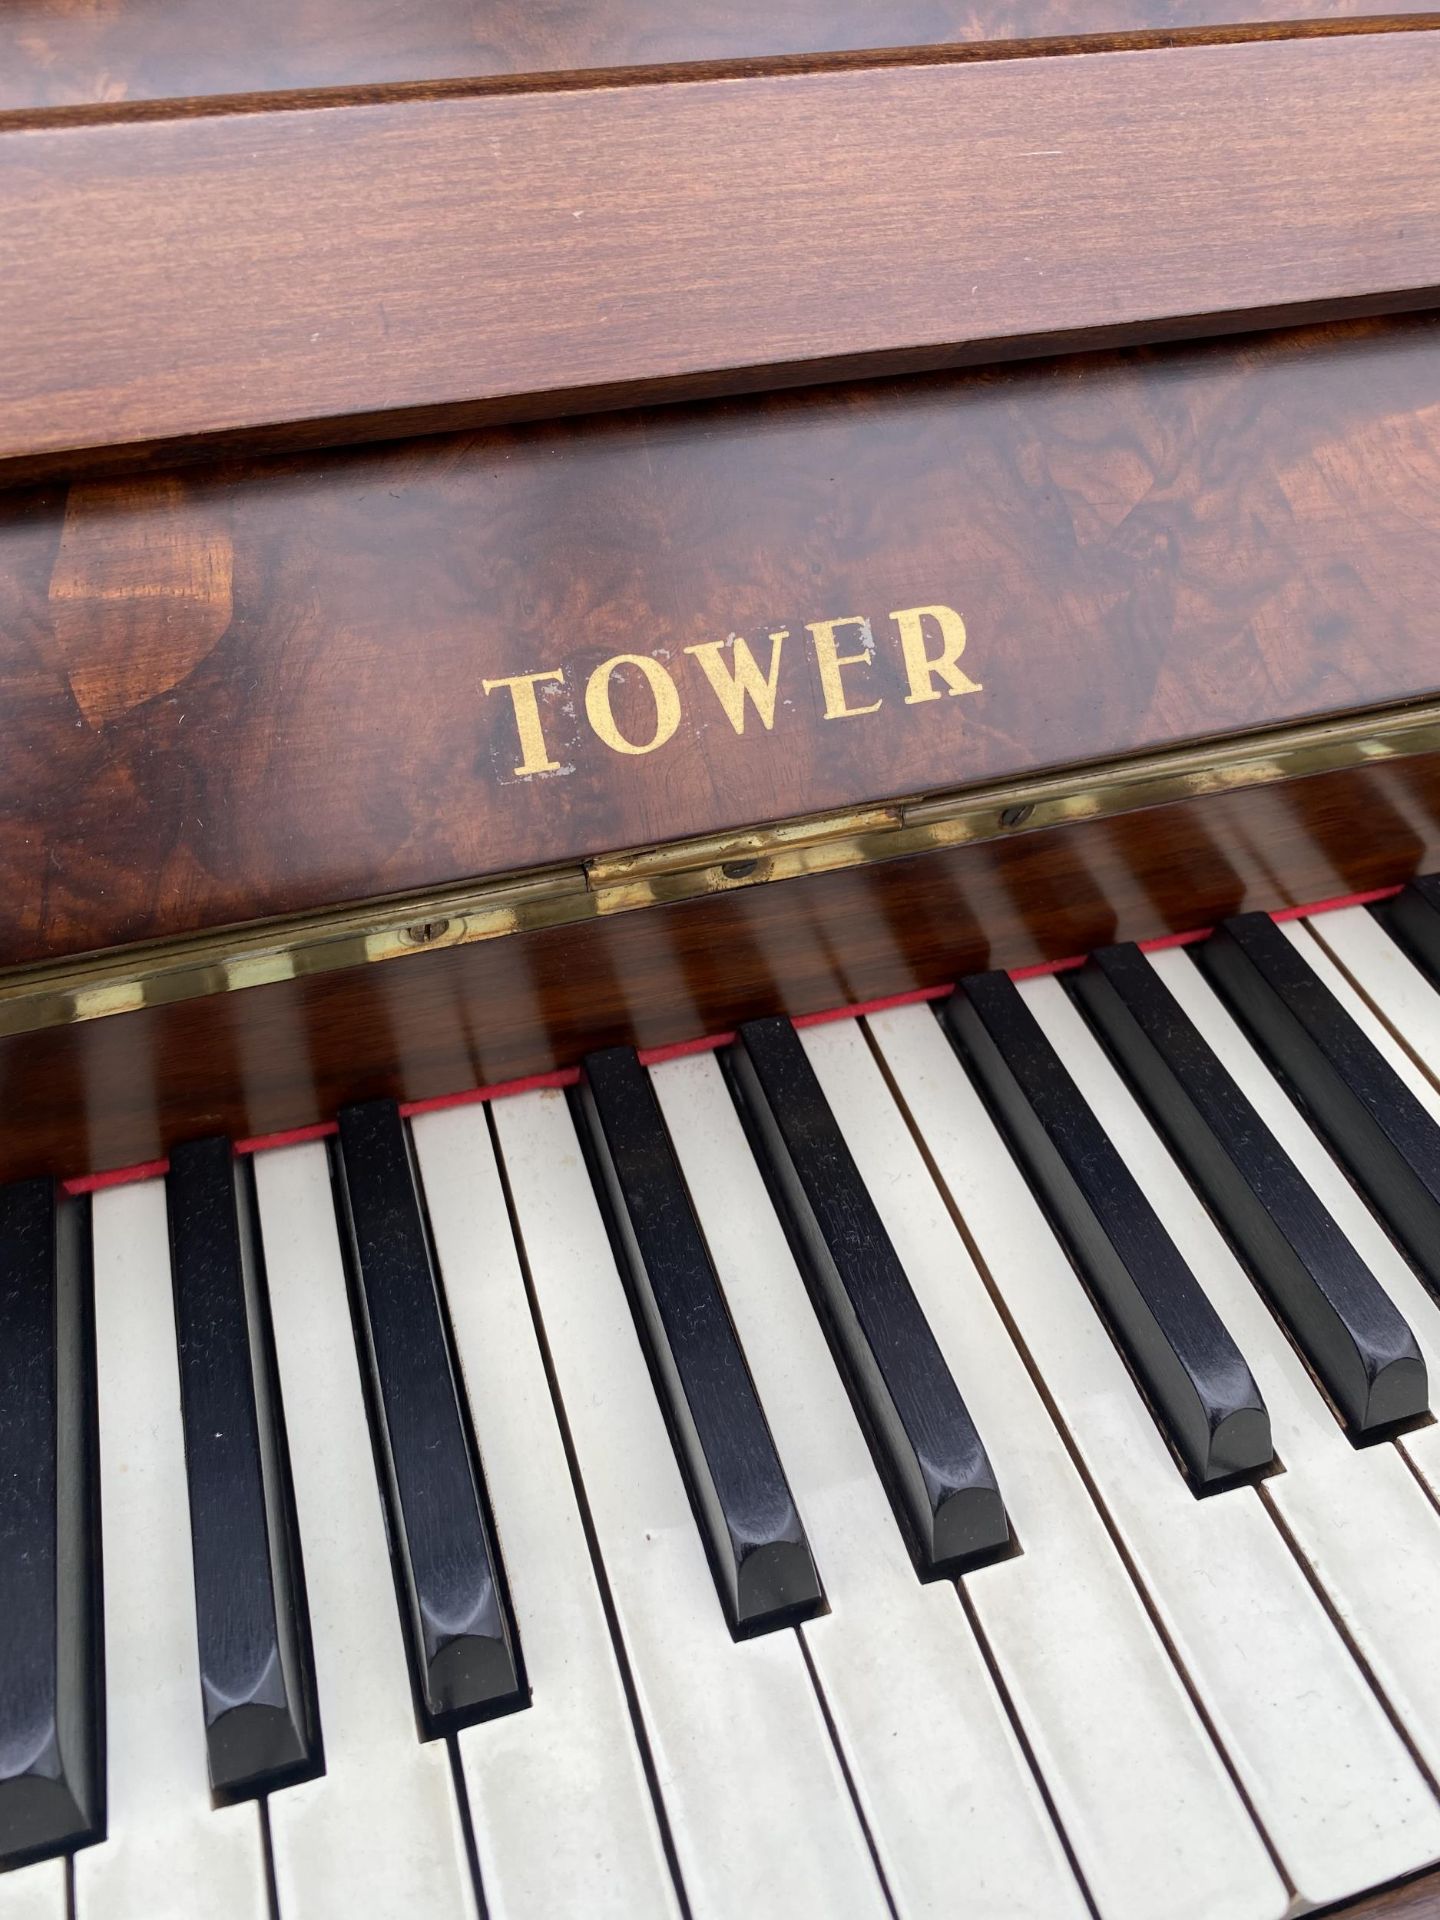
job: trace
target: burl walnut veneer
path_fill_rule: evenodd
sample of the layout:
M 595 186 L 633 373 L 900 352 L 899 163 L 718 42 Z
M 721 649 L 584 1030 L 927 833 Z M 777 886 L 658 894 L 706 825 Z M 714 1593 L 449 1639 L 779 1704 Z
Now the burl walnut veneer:
M 9 749 L 0 761 L 0 1071 L 26 1114 L 0 1174 L 48 1164 L 69 1172 L 149 1159 L 181 1132 L 266 1133 L 326 1118 L 341 1099 L 382 1090 L 417 1099 L 569 1065 L 603 1040 L 669 1044 L 778 1006 L 799 1013 L 939 984 L 967 967 L 1054 959 L 1112 939 L 1194 928 L 1243 907 L 1273 907 L 1392 884 L 1440 858 L 1436 753 L 1356 763 L 1244 790 L 1157 790 L 1078 826 L 1002 804 L 978 840 L 897 859 L 900 803 L 1024 787 L 1061 768 L 1084 802 L 1085 767 L 1197 745 L 1201 765 L 1258 725 L 1292 731 L 1384 707 L 1392 727 L 1439 689 L 1440 339 L 1421 317 L 662 410 L 27 492 L 0 498 L 0 676 Z M 242 948 L 302 940 L 376 901 L 441 950 L 286 979 Z M 872 863 L 771 882 L 743 834 L 827 808 L 853 821 Z M 535 867 L 548 908 L 493 938 L 447 947 L 435 900 Z M 698 897 L 627 911 L 617 854 L 693 836 L 713 837 Z M 965 627 L 950 673 L 912 675 L 895 614 L 943 608 Z M 214 994 L 156 1005 L 155 969 L 195 950 Z M 532 685 L 548 771 L 525 775 L 515 680 L 548 673 Z M 23 1004 L 60 973 L 81 983 L 62 1024 L 35 1028 Z M 743 641 L 762 676 L 729 714 L 711 677 L 734 673 Z M 597 731 L 587 694 L 598 684 L 622 744 Z M 923 657 L 943 656 L 944 622 L 919 621 Z M 662 875 L 640 897 L 665 901 L 676 885 Z

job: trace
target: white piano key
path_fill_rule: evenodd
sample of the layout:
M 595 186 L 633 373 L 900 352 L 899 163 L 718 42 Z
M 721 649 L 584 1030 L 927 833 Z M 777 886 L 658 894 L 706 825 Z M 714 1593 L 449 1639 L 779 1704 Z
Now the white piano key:
M 1373 1040 L 1376 1027 L 1390 1032 L 1381 1050 L 1393 1066 L 1395 1037 L 1403 1044 L 1397 1051 L 1403 1059 L 1406 1049 L 1427 1066 L 1431 1075 L 1440 1073 L 1440 996 L 1421 970 L 1371 913 L 1361 906 L 1334 910 L 1294 923 L 1281 923 L 1289 928 L 1292 941 L 1336 992 L 1336 976 L 1315 956 L 1313 941 L 1354 982 L 1374 1010 L 1362 1025 Z M 1419 1075 L 1430 1096 L 1425 1102 L 1432 1114 L 1440 1114 L 1440 1099 L 1430 1078 Z M 1353 998 L 1342 990 L 1337 995 L 1355 1018 Z M 1411 1060 L 1402 1075 L 1409 1085 L 1416 1071 Z
M 1287 936 L 1428 1112 L 1440 1122 L 1440 1093 L 1416 1059 L 1440 1068 L 1440 997 L 1389 935 L 1361 908 L 1335 910 L 1306 921 L 1282 923 Z M 1336 1217 L 1408 1319 L 1427 1363 L 1432 1413 L 1440 1402 L 1440 1305 L 1290 1103 L 1275 1090 L 1308 1142 L 1317 1167 L 1324 1162 Z M 1404 1434 L 1398 1443 L 1432 1492 L 1440 1499 L 1440 1423 Z
M 1118 1556 L 857 1025 L 846 1023 L 805 1033 L 807 1052 L 991 1455 L 1023 1554 L 967 1576 L 964 1583 L 1102 1916 L 1283 1912 L 1287 1893 Z
M 325 1775 L 271 1794 L 269 1808 L 276 1881 L 282 1920 L 470 1920 L 476 1909 L 447 1746 L 419 1739 L 358 1366 L 324 1146 L 309 1144 L 256 1155 L 256 1185 L 312 1633 Z
M 1347 908 L 1284 925 L 1287 936 L 1432 1117 L 1440 1123 L 1440 1094 L 1432 1077 L 1440 1073 L 1440 994 L 1387 931 L 1364 908 Z M 1412 1298 L 1417 1304 L 1411 1323 L 1432 1370 L 1432 1397 L 1440 1401 L 1440 1307 L 1367 1208 L 1357 1199 L 1358 1212 L 1371 1224 L 1371 1240 L 1391 1248 L 1390 1266 L 1408 1275 L 1405 1311 L 1410 1317 Z
M 485 1114 L 473 1106 L 416 1118 L 413 1137 L 457 1348 L 523 1642 L 532 1705 L 465 1730 L 458 1737 L 490 1920 L 549 1914 L 624 1917 L 674 1915 L 678 1909 L 532 1320 Z
M 1091 1106 L 1124 1152 L 1169 1231 L 1185 1246 L 1192 1269 L 1248 1359 L 1271 1414 L 1277 1456 L 1286 1470 L 1266 1482 L 1266 1493 L 1427 1765 L 1440 1769 L 1440 1662 L 1435 1661 L 1425 1628 L 1440 1587 L 1440 1517 L 1394 1447 L 1383 1444 L 1358 1450 L 1351 1444 L 1276 1320 L 1057 982 L 1047 980 L 1028 989 L 1042 1021 Z M 1186 1010 L 1227 1065 L 1240 1034 L 1183 951 L 1165 969 L 1167 984 L 1184 983 Z M 1434 1801 L 1415 1779 L 1384 1797 L 1387 1834 L 1407 1829 L 1425 1861 L 1440 1856 L 1440 1821 Z
M 884 1916 L 887 1906 L 794 1631 L 785 1628 L 737 1644 L 730 1638 L 565 1099 L 544 1091 L 497 1101 L 492 1109 L 526 1258 L 677 1853 L 688 1904 L 697 1917 L 793 1920 L 793 1915 Z
M 1019 1915 L 1081 1916 L 1086 1905 L 952 1585 L 919 1582 L 796 1266 L 714 1058 L 707 1055 L 677 1061 L 652 1072 L 656 1091 L 770 1424 L 825 1579 L 830 1612 L 802 1628 L 900 1915 L 963 1913 L 973 1920 Z M 1148 1901 L 1114 1911 L 1153 1915 L 1156 1884 L 1147 1878 Z
M 1117 1352 L 966 1074 L 927 1009 L 904 1009 L 876 1016 L 867 1022 L 891 1076 L 1106 1512 L 1289 1877 L 1309 1904 L 1342 1898 L 1428 1861 L 1440 1846 L 1434 1806 L 1412 1762 L 1256 1493 L 1243 1487 L 1198 1501 L 1188 1488 Z M 1063 990 L 1047 981 L 1030 999 L 1055 1003 Z M 1195 1243 L 1182 1242 L 1193 1267 Z
M 188 1504 L 164 1182 L 156 1179 L 99 1193 L 92 1203 L 103 1573 L 107 1782 L 107 1838 L 75 1854 L 75 1904 L 80 1920 L 194 1920 L 194 1915 L 260 1920 L 269 1912 L 260 1810 L 252 1801 L 217 1810 L 211 1802 L 201 1701 Z
M 53 1859 L 0 1874 L 0 1920 L 67 1920 L 66 1866 L 63 1860 Z

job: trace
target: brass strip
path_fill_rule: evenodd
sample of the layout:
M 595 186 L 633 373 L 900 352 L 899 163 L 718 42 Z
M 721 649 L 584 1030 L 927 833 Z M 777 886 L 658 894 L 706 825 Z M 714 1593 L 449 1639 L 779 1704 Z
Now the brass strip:
M 1123 760 L 1089 768 L 1081 767 L 1015 784 L 1008 793 L 945 796 L 911 802 L 902 808 L 908 852 L 987 838 L 1021 825 L 1030 831 L 1167 803 L 1432 752 L 1440 748 L 1440 702 L 1428 702 Z
M 0 973 L 0 1036 L 308 976 L 494 938 L 524 928 L 539 928 L 587 917 L 591 910 L 583 871 L 554 868 L 436 892 L 362 904 L 318 917 L 277 920 L 174 941 L 142 945 Z
M 585 863 L 591 888 L 600 890 L 659 875 L 725 865 L 742 866 L 775 853 L 809 848 L 836 839 L 896 829 L 902 824 L 901 809 L 893 804 L 811 817 L 691 839 L 649 849 L 599 856 Z
M 0 1037 L 410 956 L 758 884 L 1131 812 L 1137 809 L 1440 750 L 1440 700 L 1040 775 L 895 803 L 798 819 L 596 858 L 584 866 L 558 866 L 301 916 L 0 972 Z

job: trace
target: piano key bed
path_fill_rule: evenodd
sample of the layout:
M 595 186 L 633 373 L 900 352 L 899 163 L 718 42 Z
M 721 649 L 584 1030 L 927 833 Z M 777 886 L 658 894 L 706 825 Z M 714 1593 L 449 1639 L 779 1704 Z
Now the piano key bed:
M 201 1141 L 132 1181 L 10 1186 L 0 1202 L 0 1920 L 625 1916 L 975 1916 L 977 1920 L 1266 1920 L 1347 1902 L 1440 1860 L 1440 1431 L 1429 1413 L 1440 1350 L 1440 887 L 1423 881 L 1396 898 L 1285 920 L 1246 915 L 1197 945 L 1108 949 L 1050 977 L 974 976 L 948 997 L 801 1025 L 773 1019 L 655 1064 L 617 1048 L 592 1057 L 581 1080 L 404 1114 L 390 1102 L 346 1109 L 333 1136 L 243 1152 Z

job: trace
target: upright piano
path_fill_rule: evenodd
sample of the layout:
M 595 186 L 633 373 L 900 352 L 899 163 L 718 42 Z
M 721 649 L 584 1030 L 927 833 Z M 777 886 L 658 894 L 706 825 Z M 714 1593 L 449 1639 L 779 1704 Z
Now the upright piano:
M 1440 1914 L 1440 16 L 1353 0 L 715 0 L 3 0 L 0 57 L 0 1920 L 1280 1920 L 1303 1913 Z

